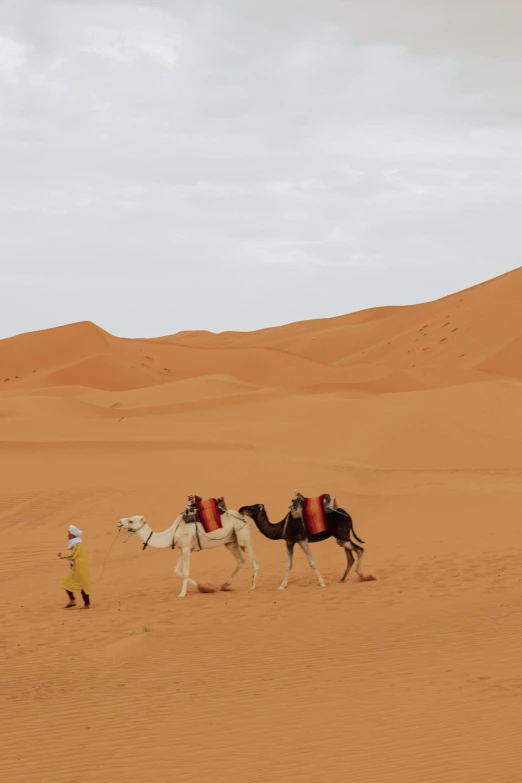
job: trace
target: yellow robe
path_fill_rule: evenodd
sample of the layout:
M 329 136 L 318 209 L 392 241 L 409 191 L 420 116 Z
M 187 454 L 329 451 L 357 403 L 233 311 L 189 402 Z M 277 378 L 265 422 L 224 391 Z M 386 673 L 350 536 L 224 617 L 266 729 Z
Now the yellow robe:
M 90 593 L 90 574 L 85 551 L 82 543 L 75 544 L 67 555 L 63 555 L 63 559 L 72 560 L 73 567 L 62 584 L 62 588 L 71 592 L 83 590 L 88 596 Z

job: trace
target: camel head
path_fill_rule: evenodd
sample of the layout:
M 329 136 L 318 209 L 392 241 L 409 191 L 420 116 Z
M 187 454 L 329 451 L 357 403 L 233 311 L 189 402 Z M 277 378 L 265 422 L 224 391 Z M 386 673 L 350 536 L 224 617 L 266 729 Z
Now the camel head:
M 264 511 L 264 504 L 256 504 L 249 506 L 244 506 L 239 509 L 239 514 L 250 517 L 255 520 L 257 516 L 258 516 L 260 512 Z
M 145 523 L 145 517 L 138 515 L 136 515 L 129 518 L 122 518 L 117 522 L 117 526 L 119 529 L 123 528 L 128 530 L 131 532 L 137 532 Z

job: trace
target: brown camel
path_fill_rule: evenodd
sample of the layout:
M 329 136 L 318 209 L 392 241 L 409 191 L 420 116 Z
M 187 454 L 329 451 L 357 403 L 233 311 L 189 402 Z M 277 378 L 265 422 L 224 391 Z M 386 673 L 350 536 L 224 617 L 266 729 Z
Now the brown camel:
M 286 588 L 292 566 L 294 547 L 296 543 L 301 547 L 317 577 L 320 586 L 325 587 L 324 580 L 318 570 L 308 544 L 323 541 L 331 537 L 336 538 L 336 543 L 346 551 L 347 565 L 340 582 L 345 581 L 355 561 L 353 553 L 355 551 L 357 555 L 356 571 L 361 581 L 373 579 L 373 577 L 366 577 L 361 573 L 360 566 L 364 549 L 355 542 L 364 543 L 355 533 L 351 516 L 344 509 L 336 507 L 335 501 L 330 505 L 331 498 L 326 494 L 325 515 L 326 529 L 318 533 L 309 533 L 301 515 L 295 514 L 302 496 L 296 493 L 289 512 L 285 518 L 277 523 L 271 523 L 269 519 L 263 504 L 240 507 L 239 513 L 250 517 L 264 536 L 271 540 L 286 540 L 287 558 L 286 570 L 283 581 L 278 589 L 282 590 Z

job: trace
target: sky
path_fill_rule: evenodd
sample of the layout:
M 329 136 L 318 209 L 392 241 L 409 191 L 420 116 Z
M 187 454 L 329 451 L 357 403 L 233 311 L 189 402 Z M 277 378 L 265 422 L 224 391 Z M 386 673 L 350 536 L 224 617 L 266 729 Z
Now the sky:
M 522 48 L 520 44 L 522 5 L 518 0 L 152 0 L 0 0 L 0 337 L 89 319 L 117 336 L 157 336 L 190 329 L 249 330 L 311 318 L 327 317 L 375 306 L 432 300 L 521 266 L 522 166 Z

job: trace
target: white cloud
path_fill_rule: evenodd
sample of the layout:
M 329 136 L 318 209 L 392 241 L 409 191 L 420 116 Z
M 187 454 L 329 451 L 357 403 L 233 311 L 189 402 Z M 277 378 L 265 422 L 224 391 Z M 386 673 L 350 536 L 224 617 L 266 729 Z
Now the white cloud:
M 0 50 L 0 224 L 1 250 L 0 335 L 86 317 L 119 334 L 159 334 L 185 328 L 252 328 L 296 318 L 330 315 L 375 304 L 416 300 L 438 295 L 518 265 L 518 227 L 522 196 L 522 102 L 518 94 L 522 68 L 518 38 L 519 4 L 433 3 L 429 0 L 387 0 L 376 15 L 367 0 L 289 0 L 282 16 L 280 3 L 220 0 L 215 3 L 123 0 L 5 2 Z M 44 309 L 36 299 L 44 278 L 59 292 Z M 200 312 L 179 292 L 189 284 L 199 290 Z M 15 305 L 12 290 L 24 284 L 25 306 Z M 295 297 L 295 269 L 299 270 L 299 297 Z M 143 316 L 137 325 L 132 314 L 138 307 Z M 150 307 L 139 298 L 146 289 Z M 445 278 L 436 279 L 442 264 Z
M 25 47 L 17 42 L 6 37 L 0 35 L 0 71 L 5 79 L 22 67 L 25 61 Z

